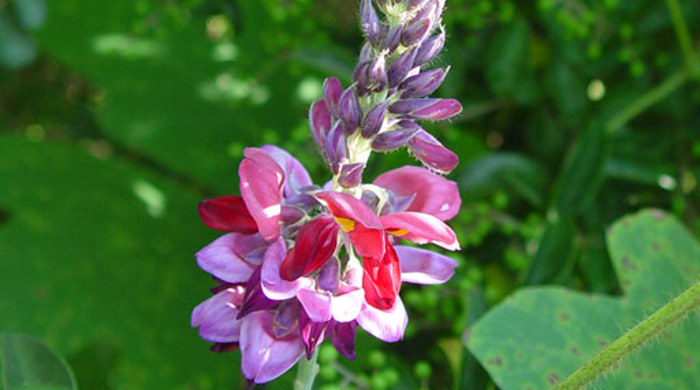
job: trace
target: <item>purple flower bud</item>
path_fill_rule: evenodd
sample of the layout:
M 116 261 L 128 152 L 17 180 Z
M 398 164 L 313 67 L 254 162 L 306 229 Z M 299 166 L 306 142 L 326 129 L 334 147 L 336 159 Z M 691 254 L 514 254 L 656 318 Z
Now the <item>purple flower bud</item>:
M 385 66 L 385 59 L 384 55 L 380 54 L 374 59 L 367 70 L 368 79 L 371 87 L 370 89 L 374 92 L 382 91 L 386 87 L 387 83 L 387 74 Z
M 375 137 L 371 145 L 373 150 L 381 152 L 385 152 L 395 150 L 404 146 L 420 131 L 422 130 L 420 126 L 417 125 L 413 122 L 408 120 L 404 120 L 398 123 L 399 129 L 381 133 Z
M 340 162 L 347 159 L 348 153 L 346 138 L 342 130 L 342 126 L 340 125 L 340 121 L 336 121 L 329 132 L 327 136 L 325 153 L 328 157 L 328 162 L 334 174 L 338 174 L 340 169 Z
M 419 12 L 409 21 L 405 25 L 401 35 L 401 42 L 404 46 L 409 47 L 424 40 L 434 29 L 437 21 L 436 16 L 436 8 L 438 5 L 436 1 L 432 1 L 419 10 Z
M 443 69 L 438 68 L 427 71 L 408 78 L 399 85 L 399 90 L 403 91 L 400 97 L 403 99 L 428 96 L 436 90 L 443 82 L 450 68 Z
M 388 101 L 384 101 L 371 109 L 369 111 L 364 119 L 362 123 L 361 129 L 361 133 L 363 138 L 371 138 L 380 131 L 385 119 L 387 109 L 388 105 Z
M 410 151 L 427 167 L 443 173 L 449 172 L 457 166 L 459 161 L 458 156 L 453 152 L 446 148 L 435 138 L 424 130 L 421 130 L 407 143 Z
M 309 111 L 309 121 L 312 134 L 322 153 L 325 147 L 326 138 L 331 124 L 331 116 L 327 107 L 327 103 L 323 100 L 317 100 L 311 107 Z
M 445 33 L 444 29 L 440 26 L 440 33 L 425 40 L 420 46 L 417 52 L 414 62 L 414 66 L 420 66 L 424 64 L 429 62 L 436 57 L 438 53 L 442 50 L 445 42 Z
M 326 104 L 327 108 L 334 117 L 338 117 L 338 103 L 341 95 L 343 91 L 342 86 L 339 80 L 334 77 L 330 77 L 325 80 L 323 88 L 324 99 Z
M 361 184 L 362 175 L 365 165 L 364 163 L 353 163 L 351 164 L 346 164 L 341 167 L 338 181 L 340 185 L 346 188 L 353 188 Z
M 418 50 L 412 49 L 405 52 L 399 56 L 389 69 L 388 74 L 388 81 L 391 88 L 395 87 L 400 84 L 409 73 L 414 67 L 414 59 Z
M 429 2 L 427 1 L 433 1 L 431 0 L 407 0 L 406 3 L 406 10 L 410 13 L 422 8 L 423 7 Z
M 358 59 L 358 63 L 368 62 L 372 60 L 374 57 L 375 50 L 374 49 L 369 43 L 365 43 L 361 49 L 360 54 Z
M 462 109 L 461 104 L 456 99 L 420 98 L 418 99 L 410 99 L 400 100 L 391 105 L 388 110 L 392 113 L 405 115 L 411 118 L 421 120 L 441 120 L 450 118 L 460 113 Z
M 372 92 L 370 86 L 370 82 L 368 74 L 369 67 L 371 66 L 371 61 L 366 61 L 359 64 L 355 69 L 353 73 L 353 79 L 355 80 L 356 84 L 357 95 L 361 97 L 365 96 Z
M 362 114 L 359 101 L 354 89 L 352 85 L 344 91 L 340 98 L 339 105 L 339 115 L 344 132 L 348 136 L 353 134 L 357 129 L 359 127 Z
M 389 52 L 393 52 L 398 46 L 400 44 L 403 25 L 398 25 L 390 29 L 386 27 L 383 32 L 383 38 L 381 44 L 382 49 L 386 50 Z
M 370 0 L 361 0 L 360 13 L 361 27 L 365 34 L 368 40 L 373 46 L 378 47 L 382 36 L 382 28 L 381 23 L 373 6 Z

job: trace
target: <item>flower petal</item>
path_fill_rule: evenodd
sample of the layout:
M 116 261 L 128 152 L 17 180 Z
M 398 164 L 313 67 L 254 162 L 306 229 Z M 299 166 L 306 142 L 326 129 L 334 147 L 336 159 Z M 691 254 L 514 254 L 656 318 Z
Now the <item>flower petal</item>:
M 395 194 L 402 197 L 415 196 L 405 211 L 415 211 L 430 214 L 443 221 L 449 220 L 457 214 L 461 205 L 459 190 L 455 182 L 433 173 L 424 168 L 412 166 L 406 166 L 383 173 L 372 182 L 376 185 L 391 190 Z
M 209 341 L 221 343 L 229 343 L 238 341 L 241 326 L 241 322 L 235 318 L 238 313 L 234 303 L 236 301 L 240 301 L 242 292 L 236 288 L 229 288 L 211 297 L 198 305 L 193 311 L 191 317 L 191 327 L 199 327 L 199 333 L 201 337 Z
M 330 310 L 333 319 L 339 322 L 348 322 L 354 320 L 359 315 L 364 299 L 364 291 L 361 289 L 357 289 L 332 297 L 330 303 Z
M 283 300 L 293 298 L 299 289 L 306 286 L 310 286 L 312 282 L 309 278 L 299 278 L 294 281 L 286 281 L 280 277 L 280 266 L 287 255 L 284 240 L 281 238 L 274 242 L 266 252 L 262 266 L 261 277 L 261 284 L 263 293 L 269 298 L 275 300 Z
M 242 370 L 245 376 L 256 383 L 265 383 L 278 377 L 291 368 L 304 353 L 304 345 L 298 332 L 293 332 L 289 335 L 279 339 L 274 338 L 271 327 L 274 314 L 270 311 L 260 311 L 249 314 L 242 322 L 240 337 L 240 347 L 242 358 Z
M 236 196 L 226 196 L 205 200 L 199 203 L 198 208 L 199 215 L 205 225 L 216 230 L 246 234 L 251 234 L 257 232 L 257 226 L 255 221 L 251 216 L 246 207 L 242 197 Z
M 397 296 L 393 307 L 387 310 L 381 310 L 371 306 L 366 303 L 357 318 L 358 324 L 366 331 L 376 337 L 386 342 L 394 342 L 402 339 L 408 320 L 405 308 L 399 296 Z
M 273 145 L 265 145 L 260 148 L 268 153 L 268 154 L 284 172 L 285 177 L 284 186 L 284 192 L 285 196 L 289 196 L 300 193 L 302 188 L 313 185 L 313 183 L 307 171 L 300 162 L 285 150 Z
M 300 313 L 298 322 L 301 333 L 302 340 L 305 346 L 306 354 L 307 359 L 311 359 L 317 345 L 323 341 L 326 328 L 328 322 L 313 322 L 303 310 Z
M 355 347 L 356 329 L 357 323 L 354 321 L 345 323 L 335 322 L 329 326 L 331 330 L 331 342 L 339 353 L 346 358 L 353 360 L 355 359 Z
M 297 293 L 297 298 L 312 321 L 317 322 L 324 322 L 331 319 L 331 294 L 327 292 L 323 293 L 320 293 L 311 288 L 302 288 Z
M 336 251 L 339 226 L 335 222 L 333 218 L 326 214 L 315 218 L 303 225 L 299 230 L 293 251 L 285 258 L 280 267 L 280 275 L 284 280 L 291 281 L 314 272 L 321 268 L 331 257 Z
M 231 283 L 245 283 L 253 272 L 256 264 L 249 261 L 245 255 L 255 251 L 265 242 L 260 235 L 243 235 L 236 233 L 229 233 L 220 237 L 196 253 L 197 264 L 203 269 L 221 280 Z
M 386 231 L 391 234 L 418 244 L 422 244 L 433 243 L 446 249 L 454 251 L 460 248 L 456 235 L 450 227 L 435 217 L 429 214 L 414 212 L 400 212 L 387 215 L 381 217 L 381 220 L 384 225 Z
M 402 281 L 407 282 L 421 284 L 440 284 L 449 280 L 454 274 L 454 269 L 459 263 L 453 259 L 435 252 L 418 248 L 403 246 L 394 246 L 400 262 Z
M 249 212 L 256 222 L 260 232 L 267 241 L 274 241 L 280 234 L 280 222 L 282 191 L 282 185 L 285 180 L 284 170 L 263 150 L 258 148 L 247 148 L 243 151 L 246 157 L 241 163 L 238 170 L 240 178 L 240 191 Z
M 380 309 L 385 310 L 392 307 L 400 289 L 401 283 L 401 276 L 399 260 L 391 244 L 387 240 L 385 255 L 381 258 L 364 257 L 362 263 L 364 271 L 363 282 L 363 287 L 365 294 L 365 299 L 368 304 Z

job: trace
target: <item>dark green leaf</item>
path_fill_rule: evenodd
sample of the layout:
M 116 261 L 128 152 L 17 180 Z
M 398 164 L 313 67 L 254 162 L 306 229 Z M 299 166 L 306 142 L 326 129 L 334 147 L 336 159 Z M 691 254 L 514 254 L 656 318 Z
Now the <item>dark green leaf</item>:
M 529 270 L 524 282 L 526 284 L 541 284 L 550 282 L 557 278 L 561 278 L 565 277 L 564 273 L 569 270 L 574 250 L 573 245 L 573 241 L 575 233 L 575 228 L 571 219 L 564 216 L 555 216 L 548 222 Z

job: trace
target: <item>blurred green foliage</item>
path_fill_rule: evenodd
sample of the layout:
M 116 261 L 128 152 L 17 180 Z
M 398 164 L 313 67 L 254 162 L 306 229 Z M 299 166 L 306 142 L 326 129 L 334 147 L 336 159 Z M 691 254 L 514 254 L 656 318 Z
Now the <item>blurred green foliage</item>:
M 357 27 L 357 2 L 340 0 L 100 0 L 0 0 L 0 217 L 0 329 L 37 335 L 69 360 L 82 389 L 187 389 L 230 388 L 240 383 L 237 353 L 212 355 L 187 322 L 191 308 L 206 297 L 212 282 L 196 266 L 191 255 L 215 236 L 196 220 L 198 199 L 237 192 L 236 166 L 246 146 L 273 142 L 291 151 L 308 167 L 317 183 L 329 178 L 305 124 L 309 103 L 318 97 L 324 77 L 337 76 L 348 83 L 362 38 Z M 488 388 L 487 376 L 462 344 L 463 332 L 489 308 L 522 285 L 555 283 L 580 290 L 619 295 L 620 287 L 604 243 L 604 231 L 620 216 L 648 205 L 667 210 L 696 232 L 700 227 L 697 179 L 700 174 L 700 107 L 699 71 L 700 3 L 686 0 L 649 1 L 587 0 L 448 0 L 444 19 L 448 33 L 447 49 L 433 65 L 453 67 L 440 95 L 461 99 L 466 109 L 458 119 L 429 128 L 460 156 L 461 164 L 450 177 L 461 184 L 464 211 L 452 222 L 464 249 L 454 256 L 462 263 L 447 286 L 402 288 L 411 319 L 405 341 L 386 346 L 362 334 L 358 340 L 358 361 L 348 362 L 323 349 L 319 389 L 459 389 Z M 367 178 L 392 167 L 415 162 L 401 152 L 372 158 Z M 266 387 L 288 389 L 289 376 Z

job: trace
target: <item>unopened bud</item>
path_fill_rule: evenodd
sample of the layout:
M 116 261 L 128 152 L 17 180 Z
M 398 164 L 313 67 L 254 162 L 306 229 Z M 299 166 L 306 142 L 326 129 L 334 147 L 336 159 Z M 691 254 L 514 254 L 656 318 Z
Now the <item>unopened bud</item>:
M 362 178 L 362 174 L 365 167 L 365 163 L 354 163 L 350 164 L 346 164 L 341 166 L 338 182 L 340 185 L 346 188 L 353 188 L 361 184 Z
M 353 87 L 351 86 L 344 91 L 340 98 L 339 105 L 339 116 L 341 120 L 343 129 L 346 135 L 351 135 L 356 131 L 360 124 L 361 114 L 361 110 L 358 98 Z
M 317 144 L 322 152 L 323 153 L 325 146 L 326 138 L 331 125 L 331 116 L 329 111 L 327 108 L 325 100 L 322 99 L 315 102 L 311 107 L 309 111 L 309 121 L 312 134 Z
M 390 113 L 405 115 L 411 118 L 421 120 L 441 120 L 448 119 L 460 113 L 462 109 L 461 105 L 457 100 L 453 99 L 421 98 L 423 99 L 410 99 L 400 100 L 392 104 L 389 108 Z
M 381 152 L 385 152 L 395 150 L 407 145 L 410 140 L 420 131 L 422 131 L 422 128 L 410 120 L 404 120 L 397 123 L 398 129 L 380 133 L 376 136 L 371 145 L 373 150 Z
M 382 37 L 382 28 L 381 23 L 373 6 L 370 0 L 361 0 L 360 13 L 361 27 L 365 34 L 368 40 L 373 46 L 378 47 Z
M 401 41 L 402 30 L 403 26 L 402 25 L 398 25 L 392 28 L 385 28 L 383 34 L 382 42 L 381 45 L 382 49 L 387 51 L 390 53 L 394 51 L 399 45 Z
M 371 108 L 364 119 L 362 123 L 361 130 L 361 134 L 363 138 L 370 138 L 377 134 L 381 129 L 385 119 L 388 105 L 388 101 L 385 101 Z
M 442 145 L 437 139 L 424 130 L 420 130 L 408 143 L 409 150 L 427 167 L 443 173 L 447 173 L 453 170 L 458 164 L 459 160 L 456 154 Z
M 326 143 L 325 153 L 328 157 L 328 162 L 334 174 L 338 174 L 340 169 L 340 163 L 344 160 L 346 160 L 349 154 L 347 147 L 347 141 L 339 121 L 336 121 L 329 131 Z
M 445 41 L 445 31 L 441 26 L 440 33 L 425 40 L 420 46 L 415 57 L 414 66 L 420 66 L 433 60 L 442 49 L 444 45 Z
M 405 52 L 399 56 L 389 69 L 387 75 L 390 88 L 398 86 L 406 77 L 409 73 L 414 67 L 414 60 L 417 51 L 414 48 Z
M 400 98 L 404 99 L 427 96 L 434 92 L 442 83 L 449 71 L 449 67 L 444 70 L 439 68 L 430 70 L 410 77 L 403 81 L 399 86 L 399 90 L 403 91 Z
M 334 117 L 338 117 L 338 105 L 340 97 L 343 91 L 342 86 L 339 80 L 334 77 L 330 77 L 325 80 L 323 88 L 324 99 L 326 103 L 326 106 L 330 112 Z

